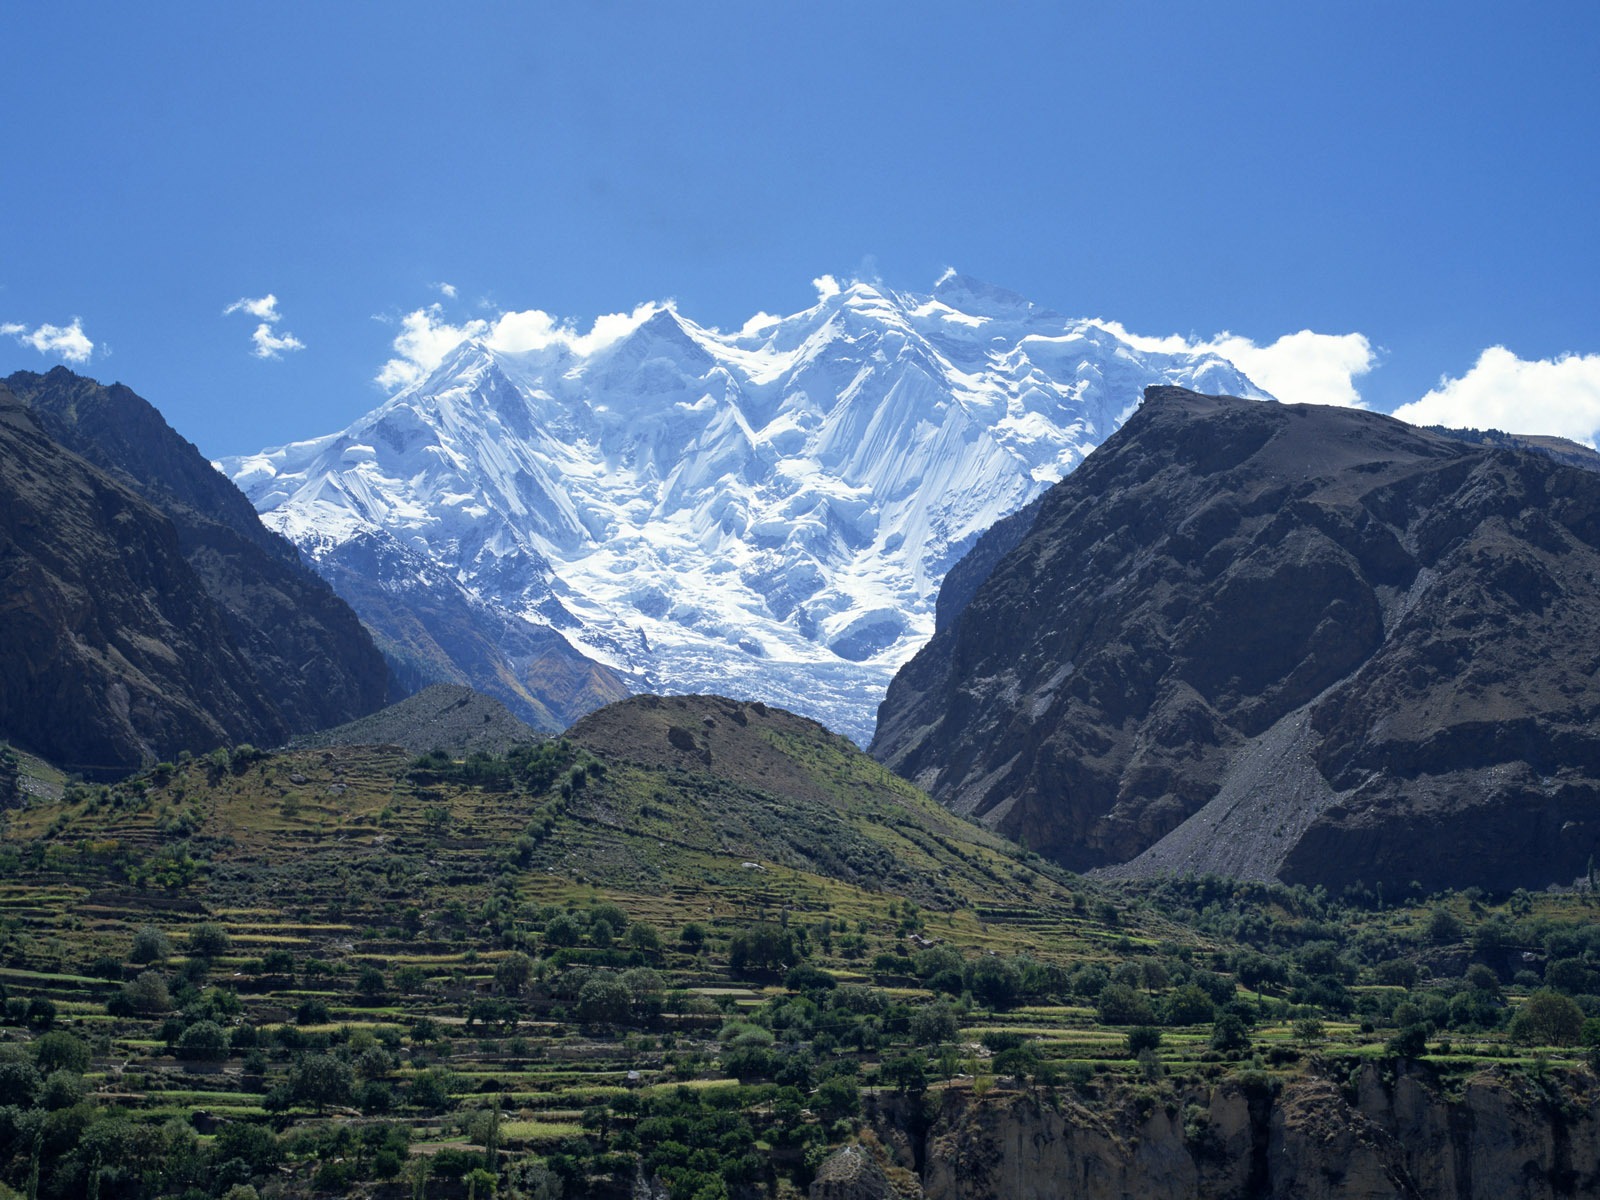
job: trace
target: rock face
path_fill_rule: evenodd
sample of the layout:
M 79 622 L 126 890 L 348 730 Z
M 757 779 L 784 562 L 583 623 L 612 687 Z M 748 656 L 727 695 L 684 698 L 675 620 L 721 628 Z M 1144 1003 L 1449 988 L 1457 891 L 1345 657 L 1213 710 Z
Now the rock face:
M 285 731 L 306 732 L 351 720 L 384 705 L 391 689 L 388 667 L 354 612 L 302 561 L 295 547 L 263 525 L 248 500 L 146 401 L 119 383 L 108 387 L 58 367 L 45 375 L 18 371 L 5 383 L 29 408 L 47 435 L 140 495 L 171 521 L 182 555 L 206 596 L 217 606 L 231 638 Z
M 1205 871 L 1342 886 L 1354 882 L 1509 888 L 1575 878 L 1600 845 L 1600 650 L 1591 634 L 1600 618 L 1600 477 L 1536 453 L 1467 444 L 1367 412 L 1255 402 L 1155 387 L 1124 427 L 1046 496 L 1025 537 L 992 564 L 950 573 L 972 598 L 941 607 L 941 631 L 896 677 L 880 710 L 873 754 L 947 803 L 1074 869 L 1111 868 L 1131 873 Z
M 922 1143 L 921 1185 L 925 1200 L 1125 1200 L 1196 1200 L 1201 1197 L 1271 1197 L 1275 1200 L 1536 1200 L 1595 1195 L 1600 1182 L 1600 1104 L 1591 1075 L 1573 1073 L 1541 1086 L 1516 1073 L 1484 1073 L 1468 1081 L 1458 1096 L 1448 1096 L 1426 1076 L 1400 1068 L 1391 1079 L 1369 1064 L 1350 1082 L 1311 1077 L 1292 1080 L 1275 1093 L 1265 1088 L 1246 1091 L 1234 1082 L 1180 1092 L 1155 1105 L 1121 1093 L 1098 1100 L 1090 1108 L 1064 1094 L 998 1091 L 977 1099 L 964 1089 L 947 1092 Z
M 242 740 L 270 744 L 281 741 L 286 727 L 230 635 L 226 615 L 210 599 L 184 557 L 174 525 L 134 491 L 51 440 L 17 397 L 0 387 L 0 730 L 9 738 L 73 771 L 118 773 L 178 752 Z

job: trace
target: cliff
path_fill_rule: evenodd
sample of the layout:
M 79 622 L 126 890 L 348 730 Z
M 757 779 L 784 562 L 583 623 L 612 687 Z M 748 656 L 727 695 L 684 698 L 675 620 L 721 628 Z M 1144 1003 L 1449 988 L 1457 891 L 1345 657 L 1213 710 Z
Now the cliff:
M 1027 1090 L 998 1088 L 980 1096 L 961 1086 L 934 1095 L 923 1115 L 909 1102 L 887 1099 L 874 1114 L 880 1171 L 856 1168 L 869 1190 L 851 1192 L 830 1172 L 828 1196 L 835 1200 L 884 1195 L 881 1177 L 892 1177 L 899 1195 L 927 1200 L 1205 1200 L 1228 1197 L 1286 1200 L 1543 1200 L 1600 1194 L 1600 1092 L 1591 1073 L 1552 1071 L 1541 1077 L 1499 1067 L 1445 1082 L 1420 1063 L 1344 1067 L 1276 1083 L 1265 1075 L 1225 1077 L 1210 1085 L 1142 1087 L 1114 1083 L 1089 1100 L 1068 1089 Z

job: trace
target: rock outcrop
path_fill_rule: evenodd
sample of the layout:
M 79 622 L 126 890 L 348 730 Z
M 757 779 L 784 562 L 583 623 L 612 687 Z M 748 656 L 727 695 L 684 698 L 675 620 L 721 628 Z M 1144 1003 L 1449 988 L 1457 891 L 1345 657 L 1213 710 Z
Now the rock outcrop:
M 1205 1197 L 1270 1197 L 1274 1200 L 1547 1200 L 1600 1193 L 1600 1097 L 1588 1072 L 1553 1072 L 1538 1080 L 1512 1070 L 1483 1071 L 1448 1091 L 1423 1066 L 1358 1067 L 1348 1079 L 1306 1075 L 1278 1084 L 1265 1078 L 1226 1078 L 1209 1086 L 1169 1089 L 1162 1095 L 1118 1085 L 1087 1103 L 1069 1091 L 1000 1089 L 978 1097 L 964 1087 L 943 1092 L 920 1146 L 920 1180 L 924 1200 L 1126 1200 L 1198 1200 Z M 904 1114 L 882 1109 L 877 1115 L 886 1141 Z
M 1507 888 L 1573 880 L 1600 846 L 1600 580 L 1600 476 L 1535 453 L 1465 443 L 1362 411 L 1253 402 L 1155 387 L 1128 423 L 1045 497 L 1025 536 L 991 566 L 950 573 L 972 599 L 941 608 L 941 631 L 896 677 L 880 710 L 874 755 L 948 804 L 1074 869 L 1108 868 L 1130 873 L 1208 871 L 1342 887 L 1354 882 Z

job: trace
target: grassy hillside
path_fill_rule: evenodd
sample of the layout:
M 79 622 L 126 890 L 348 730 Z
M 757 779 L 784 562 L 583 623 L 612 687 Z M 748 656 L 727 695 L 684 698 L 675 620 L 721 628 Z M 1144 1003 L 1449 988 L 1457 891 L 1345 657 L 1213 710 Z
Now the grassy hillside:
M 348 1193 L 389 1187 L 388 1195 L 628 1195 L 641 1171 L 676 1197 L 794 1193 L 836 1147 L 871 1135 L 873 1116 L 932 1092 L 1027 1087 L 1043 1096 L 1139 1086 L 1157 1100 L 1184 1082 L 1243 1072 L 1261 1077 L 1407 1054 L 1448 1075 L 1580 1060 L 1584 1020 L 1596 1006 L 1588 897 L 1448 897 L 1402 903 L 1194 880 L 1114 893 L 1068 876 L 954 817 L 822 728 L 777 710 L 720 700 L 637 698 L 583 721 L 565 738 L 465 760 L 349 746 L 265 756 L 247 747 L 162 767 L 113 787 L 35 788 L 5 811 L 0 854 L 0 1185 L 45 1196 L 144 1196 Z

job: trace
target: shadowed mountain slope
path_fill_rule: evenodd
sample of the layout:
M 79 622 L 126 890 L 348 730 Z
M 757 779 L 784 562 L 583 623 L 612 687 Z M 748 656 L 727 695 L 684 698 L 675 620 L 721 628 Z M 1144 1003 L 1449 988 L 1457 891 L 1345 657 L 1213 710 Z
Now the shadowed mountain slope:
M 305 732 L 352 719 L 383 705 L 390 692 L 389 669 L 353 610 L 301 560 L 295 546 L 263 525 L 245 496 L 190 443 L 173 430 L 154 407 L 122 384 L 105 385 L 58 367 L 47 374 L 16 372 L 5 381 L 51 438 L 139 494 L 172 522 L 182 555 L 208 598 L 219 608 L 230 635 L 287 732 Z
M 0 387 L 0 732 L 68 769 L 116 774 L 177 753 L 235 741 L 277 743 L 286 729 L 231 636 L 225 619 L 186 562 L 173 524 L 132 490 L 51 440 L 17 397 Z
M 894 682 L 881 709 L 873 754 L 947 803 L 1075 869 L 1116 868 L 1133 873 L 1207 871 L 1340 885 L 1355 881 L 1508 887 L 1574 879 L 1600 844 L 1600 647 L 1600 478 L 1533 453 L 1475 446 L 1362 411 L 1262 403 L 1156 387 L 1124 427 L 1046 496 L 1030 530 Z

